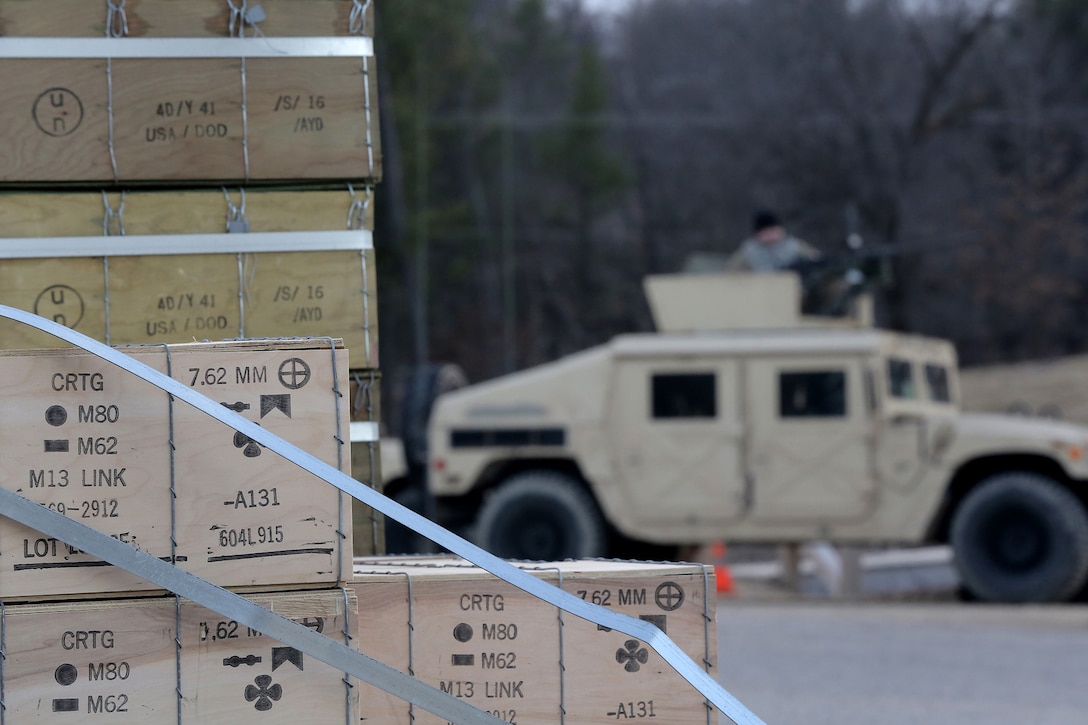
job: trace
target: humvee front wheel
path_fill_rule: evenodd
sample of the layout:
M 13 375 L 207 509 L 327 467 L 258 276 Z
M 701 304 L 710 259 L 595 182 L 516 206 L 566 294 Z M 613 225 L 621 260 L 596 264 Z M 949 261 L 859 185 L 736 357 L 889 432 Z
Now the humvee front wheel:
M 1088 577 L 1088 516 L 1083 505 L 1071 492 L 1049 477 L 1027 472 L 997 474 L 971 491 L 960 504 L 952 520 L 951 539 L 956 564 L 966 589 L 979 600 L 998 602 L 1051 602 L 1068 600 L 1080 590 Z
M 603 556 L 606 548 L 606 533 L 604 521 L 593 498 L 576 480 L 562 473 L 550 471 L 531 471 L 513 476 L 488 498 L 481 509 L 475 526 L 475 538 L 480 547 L 502 558 L 555 561 L 572 558 L 590 558 Z

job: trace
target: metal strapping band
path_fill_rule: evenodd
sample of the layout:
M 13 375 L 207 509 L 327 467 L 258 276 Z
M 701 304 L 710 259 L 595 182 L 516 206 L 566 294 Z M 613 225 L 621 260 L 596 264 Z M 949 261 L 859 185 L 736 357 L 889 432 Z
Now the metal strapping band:
M 113 176 L 115 183 L 119 180 L 119 175 L 115 149 L 113 99 L 113 89 L 112 58 L 107 58 L 106 66 L 107 82 L 107 110 L 108 132 L 108 148 Z M 125 10 L 126 0 L 121 0 L 118 5 L 114 0 L 107 0 L 107 17 L 105 32 L 107 38 L 120 38 L 128 35 L 129 30 Z
M 335 437 L 337 456 L 337 470 L 344 472 L 343 450 L 345 443 L 341 419 L 341 402 L 343 395 L 339 388 L 339 381 L 337 363 L 337 342 L 333 337 L 321 338 L 328 341 L 331 358 L 332 390 L 334 401 L 334 409 L 336 424 L 336 432 Z M 337 567 L 337 581 L 344 581 L 343 561 L 344 557 L 344 542 L 347 538 L 344 528 L 345 519 L 344 512 L 344 492 L 340 491 L 338 497 L 338 522 L 336 532 L 338 536 Z M 350 449 L 350 438 L 347 443 Z M 351 432 L 349 423 L 349 438 Z
M 238 294 L 237 294 L 239 314 L 238 333 L 238 337 L 245 338 L 245 314 L 246 308 L 245 304 L 246 294 L 246 274 L 244 254 L 237 251 L 236 256 L 238 283 Z
M 341 591 L 343 595 L 344 617 L 344 624 L 342 632 L 344 639 L 344 644 L 349 647 L 352 647 L 351 624 L 350 597 L 348 589 L 342 586 Z M 353 725 L 352 698 L 352 691 L 355 687 L 352 683 L 350 674 L 345 672 L 343 680 L 345 687 L 345 725 Z
M 264 428 L 139 361 L 74 330 L 28 312 L 0 305 L 0 316 L 22 322 L 75 345 L 175 396 L 298 466 L 479 567 L 543 601 L 589 621 L 619 631 L 646 643 L 724 714 L 739 725 L 762 725 L 762 721 L 727 691 L 655 625 L 587 602 L 531 575 L 476 546 L 408 508 L 376 492 L 313 455 L 284 440 Z M 309 646 L 314 646 L 313 657 L 374 683 L 390 692 L 402 687 L 414 697 L 426 692 L 417 704 L 437 714 L 429 705 L 439 706 L 433 695 L 449 696 L 410 678 L 411 687 L 388 672 L 404 675 L 379 663 L 361 666 L 368 658 L 313 632 L 322 643 L 310 640 L 297 631 L 285 632 L 268 611 L 245 600 L 236 603 L 229 592 L 13 493 L 0 490 L 0 510 L 13 519 L 70 543 L 151 582 L 182 595 L 271 636 L 290 636 L 280 641 L 310 653 Z M 481 713 L 470 707 L 474 714 L 464 722 L 501 722 L 497 718 L 477 719 Z M 460 722 L 459 716 L 449 716 L 449 721 Z
M 107 90 L 107 109 L 108 131 L 108 149 L 114 181 L 115 183 L 119 181 L 119 173 L 115 150 L 114 129 L 113 92 L 112 58 L 106 60 Z
M 2 600 L 0 600 L 0 725 L 4 725 L 6 721 L 6 673 L 5 669 L 7 652 L 6 639 L 6 609 Z
M 406 579 L 407 587 L 407 611 L 408 617 L 407 621 L 408 631 L 408 674 L 415 678 L 414 655 L 415 651 L 414 602 L 413 582 L 411 576 L 408 572 L 402 572 Z M 413 703 L 409 702 L 409 717 L 410 723 L 415 723 L 415 716 Z
M 353 231 L 291 232 L 266 232 L 239 234 L 136 235 L 112 236 L 102 239 L 94 237 L 43 237 L 30 240 L 18 238 L 0 239 L 0 259 L 61 257 L 136 256 L 194 254 L 216 254 L 319 251 L 357 251 L 371 248 L 372 234 L 367 230 Z
M 177 532 L 176 503 L 177 499 L 176 478 L 176 452 L 174 419 L 174 397 L 167 392 L 168 405 L 169 492 L 170 512 L 170 563 L 177 564 Z M 177 724 L 181 725 L 182 719 L 183 689 L 182 680 L 181 606 L 180 596 L 175 593 L 175 651 Z M 172 355 L 168 345 L 162 344 L 166 362 L 166 374 L 172 378 Z
M 157 58 L 167 59 L 222 58 L 373 57 L 373 40 L 368 37 L 351 36 L 291 38 L 262 36 L 243 38 L 93 38 L 5 37 L 0 45 L 0 59 L 134 59 Z
M 367 367 L 376 367 L 372 357 L 372 352 L 370 322 L 370 293 L 368 279 L 368 265 L 365 250 L 360 250 L 362 281 L 364 345 L 364 358 Z M 353 187 L 349 182 L 348 187 L 352 200 L 347 217 L 347 230 L 363 230 L 366 222 L 367 212 L 372 196 L 372 187 L 366 186 L 366 197 L 365 201 L 360 200 L 356 195 Z
M 248 233 L 248 222 L 246 218 L 246 197 L 244 188 L 239 189 L 240 195 L 240 205 L 235 205 L 231 199 L 228 190 L 224 186 L 222 189 L 228 208 L 225 227 L 228 234 L 243 232 Z M 236 251 L 236 257 L 238 281 L 238 296 L 239 320 L 238 337 L 245 338 L 246 302 L 248 295 L 248 282 L 244 254 Z
M 328 637 L 155 557 L 10 491 L 0 489 L 0 509 L 4 516 L 57 539 L 78 547 L 83 551 L 264 634 L 282 643 L 295 648 L 335 668 L 413 702 L 450 722 L 486 725 L 499 725 L 503 722 L 439 690 Z
M 122 37 L 127 36 L 129 32 L 125 7 L 127 0 L 120 0 L 120 2 L 114 2 L 114 0 L 107 0 L 107 10 L 106 33 L 106 37 Z
M 240 63 L 241 99 L 241 103 L 240 107 L 242 122 L 242 145 L 244 172 L 244 177 L 245 181 L 249 181 L 250 177 L 250 165 L 248 143 L 248 121 L 247 98 L 247 81 L 246 58 L 242 57 Z
M 246 59 L 242 57 L 240 63 L 241 97 L 240 107 L 242 122 L 242 145 L 244 172 L 244 177 L 247 182 L 250 176 L 248 141 L 247 79 Z M 245 38 L 246 14 L 247 0 L 241 0 L 241 5 L 235 5 L 234 0 L 226 0 L 231 12 L 228 28 L 229 36 L 240 38 Z
M 559 672 L 560 678 L 559 682 L 560 690 L 559 704 L 560 714 L 560 725 L 565 723 L 566 712 L 565 693 L 565 676 L 566 672 L 565 661 L 565 624 L 563 616 L 563 609 L 557 607 L 557 615 L 559 635 L 559 639 L 558 643 L 559 649 Z M 557 569 L 559 581 L 558 587 L 562 590 L 563 580 L 563 573 L 561 569 Z
M 125 192 L 122 190 L 120 202 L 116 213 L 110 205 L 105 191 L 102 191 L 102 197 L 105 208 L 103 220 L 103 237 L 125 237 L 124 217 Z M 103 272 L 104 333 L 105 341 L 108 345 L 112 342 L 111 333 L 111 311 L 109 253 L 102 256 Z M 36 247 L 36 245 L 28 245 L 26 251 L 35 253 L 48 251 Z M 56 254 L 45 254 L 45 256 L 63 256 Z M 100 242 L 99 247 L 106 246 L 104 242 Z M 116 230 L 113 224 L 116 219 Z
M 703 663 L 705 671 L 709 673 L 712 665 L 710 657 L 710 624 L 713 620 L 709 609 L 710 593 L 710 572 L 712 568 L 702 563 L 703 586 L 704 654 Z M 706 701 L 707 719 L 707 725 L 713 725 L 713 707 L 709 701 Z
M 242 0 L 242 6 L 236 6 L 233 0 L 225 0 L 230 9 L 230 18 L 228 24 L 228 34 L 232 37 L 244 37 L 244 16 L 246 0 Z
M 375 173 L 375 166 L 372 115 L 372 107 L 370 89 L 370 79 L 369 58 L 364 55 L 362 63 L 365 127 L 365 143 L 367 152 L 369 176 L 373 177 Z M 366 24 L 367 13 L 373 0 L 366 0 L 365 4 L 358 0 L 353 0 L 353 6 L 349 16 L 349 34 L 365 37 L 367 31 Z

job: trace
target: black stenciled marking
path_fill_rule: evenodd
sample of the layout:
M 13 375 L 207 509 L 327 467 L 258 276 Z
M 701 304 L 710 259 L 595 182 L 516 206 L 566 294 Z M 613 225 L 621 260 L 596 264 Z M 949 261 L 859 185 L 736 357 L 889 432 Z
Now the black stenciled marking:
M 474 634 L 472 626 L 466 623 L 460 623 L 453 629 L 453 637 L 459 642 L 468 642 L 473 638 Z
M 283 647 L 272 647 L 272 671 L 276 671 L 280 666 L 286 663 L 293 664 L 299 671 L 304 671 L 304 661 L 302 652 L 294 648 L 285 646 Z
M 262 657 L 250 653 L 249 655 L 242 657 L 236 655 L 223 660 L 223 666 L 228 666 L 234 668 L 236 668 L 242 665 L 253 666 L 263 661 Z
M 55 678 L 58 683 L 63 686 L 68 686 L 74 683 L 78 677 L 78 670 L 74 665 L 67 663 L 57 667 L 55 671 Z
M 475 662 L 474 654 L 451 654 L 451 666 L 474 666 Z
M 55 698 L 52 702 L 52 712 L 79 712 L 79 698 Z
M 318 633 L 323 633 L 325 621 L 323 617 L 306 617 L 294 621 Z
M 62 137 L 71 134 L 80 126 L 83 119 L 83 106 L 78 96 L 70 90 L 60 87 L 55 87 L 46 90 L 38 96 L 33 105 L 32 112 L 35 123 L 42 132 L 53 137 Z
M 624 642 L 624 647 L 617 649 L 615 656 L 617 662 L 624 665 L 625 671 L 633 673 L 639 671 L 641 665 L 647 663 L 649 657 L 647 649 L 637 640 L 631 639 Z
M 285 388 L 293 390 L 299 389 L 305 386 L 309 381 L 311 377 L 311 370 L 309 365 L 303 360 L 297 357 L 287 359 L 279 366 L 278 373 L 278 378 L 280 382 Z
M 46 409 L 45 414 L 45 418 L 48 423 L 53 426 L 62 426 L 67 420 L 68 415 L 66 409 L 60 405 L 53 405 Z
M 110 563 L 98 560 L 78 562 L 69 561 L 20 564 L 15 564 L 12 568 L 15 571 L 53 569 L 76 568 L 101 567 L 113 566 Z M 170 563 L 183 562 L 188 560 L 188 556 L 176 556 L 174 557 L 158 557 L 163 561 Z
M 261 552 L 241 554 L 217 556 L 209 556 L 207 562 L 212 563 L 216 562 L 240 560 L 276 556 L 290 556 L 295 555 L 318 554 L 331 555 L 334 549 L 330 548 L 321 548 L 299 549 L 268 552 Z
M 36 298 L 33 309 L 34 313 L 75 330 L 82 320 L 85 310 L 84 300 L 78 291 L 68 285 L 53 285 L 44 289 Z
M 683 588 L 674 582 L 670 581 L 666 581 L 659 585 L 655 591 L 655 602 L 663 611 L 674 611 L 680 607 L 685 601 L 685 594 Z
M 225 402 L 221 402 L 221 405 L 235 412 L 240 413 L 251 408 L 250 404 L 239 401 L 234 403 L 229 404 Z
M 278 684 L 273 684 L 270 675 L 260 675 L 256 677 L 253 685 L 247 685 L 244 691 L 244 697 L 247 702 L 253 702 L 256 710 L 263 712 L 270 710 L 273 706 L 274 701 L 279 701 L 283 693 L 282 687 Z
M 52 440 L 46 439 L 44 442 L 44 453 L 50 453 L 69 452 L 70 441 L 65 439 L 58 439 Z
M 291 394 L 286 394 L 266 395 L 262 394 L 260 397 L 260 418 L 263 418 L 271 412 L 275 410 L 279 410 L 289 418 L 292 418 L 291 407 Z
M 262 446 L 240 431 L 235 431 L 233 438 L 233 445 L 237 448 L 243 449 L 243 455 L 248 458 L 254 458 L 260 456 Z
M 639 615 L 639 619 L 654 625 L 663 632 L 667 634 L 667 615 L 659 615 L 656 614 L 652 615 Z

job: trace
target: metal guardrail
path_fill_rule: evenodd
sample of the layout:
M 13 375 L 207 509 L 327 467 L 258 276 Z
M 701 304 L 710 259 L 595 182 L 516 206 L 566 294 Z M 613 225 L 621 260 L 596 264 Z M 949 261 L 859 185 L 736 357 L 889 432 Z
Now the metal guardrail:
M 585 601 L 529 574 L 489 553 L 392 500 L 200 393 L 119 351 L 71 329 L 28 312 L 0 305 L 0 315 L 46 332 L 125 370 L 241 433 L 294 464 L 523 591 L 576 616 L 635 637 L 649 645 L 694 688 L 737 725 L 765 725 L 761 720 L 711 677 L 656 626 Z M 503 721 L 340 643 L 330 640 L 221 588 L 11 492 L 0 492 L 2 514 L 71 544 L 151 582 L 275 638 L 337 668 L 453 722 L 499 724 Z

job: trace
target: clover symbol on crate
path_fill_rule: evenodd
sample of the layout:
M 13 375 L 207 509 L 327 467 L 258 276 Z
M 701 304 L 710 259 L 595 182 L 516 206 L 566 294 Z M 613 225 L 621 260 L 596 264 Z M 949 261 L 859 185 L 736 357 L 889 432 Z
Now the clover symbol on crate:
M 270 710 L 273 706 L 273 702 L 281 699 L 283 692 L 281 685 L 272 683 L 272 678 L 268 675 L 260 675 L 255 678 L 255 684 L 247 685 L 244 692 L 244 696 L 247 702 L 254 702 L 255 710 L 263 712 Z
M 641 647 L 641 643 L 635 639 L 630 639 L 625 642 L 624 647 L 620 648 L 616 651 L 616 661 L 624 665 L 625 672 L 638 672 L 641 664 L 646 664 L 648 660 L 648 651 L 645 647 Z
M 248 458 L 254 458 L 260 456 L 262 446 L 240 431 L 236 431 L 233 438 L 233 443 L 236 448 L 243 449 L 243 455 Z

